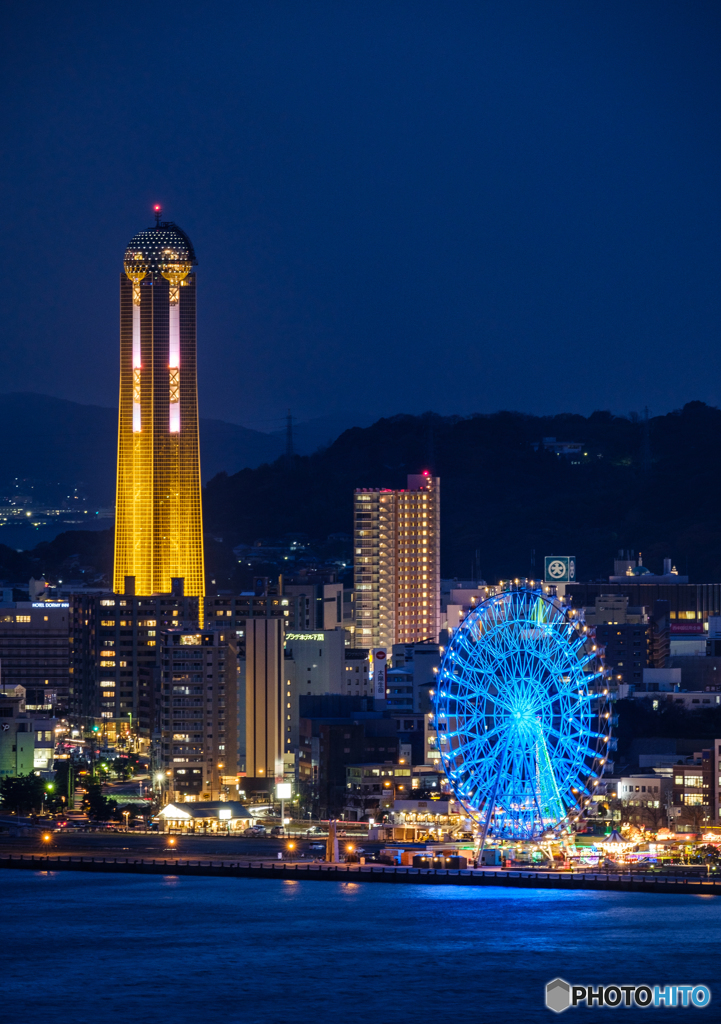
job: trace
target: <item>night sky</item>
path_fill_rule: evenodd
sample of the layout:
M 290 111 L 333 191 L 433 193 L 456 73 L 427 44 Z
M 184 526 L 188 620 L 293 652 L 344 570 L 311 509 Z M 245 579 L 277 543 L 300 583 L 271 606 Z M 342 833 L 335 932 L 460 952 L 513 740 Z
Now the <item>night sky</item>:
M 716 0 L 591 2 L 554 0 L 258 2 L 143 4 L 24 2 L 3 5 L 0 62 L 2 81 L 2 329 L 0 391 L 33 391 L 112 407 L 118 399 L 118 279 L 124 247 L 137 231 L 151 224 L 153 202 L 188 232 L 198 253 L 200 412 L 265 430 L 276 429 L 288 406 L 299 419 L 333 414 L 361 419 L 402 412 L 472 413 L 508 408 L 531 412 L 643 409 L 658 415 L 694 398 L 721 404 L 719 205 L 721 7 Z

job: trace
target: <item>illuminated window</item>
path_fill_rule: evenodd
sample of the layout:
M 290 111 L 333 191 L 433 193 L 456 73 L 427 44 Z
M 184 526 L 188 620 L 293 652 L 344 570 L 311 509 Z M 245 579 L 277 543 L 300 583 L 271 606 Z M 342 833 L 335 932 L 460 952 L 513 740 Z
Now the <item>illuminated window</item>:
M 106 627 L 108 626 L 113 627 L 115 624 L 115 620 L 101 620 L 101 626 Z M 120 624 L 124 625 L 124 622 Z
M 31 620 L 31 616 L 27 615 L 17 615 L 15 621 L 19 623 L 29 623 Z

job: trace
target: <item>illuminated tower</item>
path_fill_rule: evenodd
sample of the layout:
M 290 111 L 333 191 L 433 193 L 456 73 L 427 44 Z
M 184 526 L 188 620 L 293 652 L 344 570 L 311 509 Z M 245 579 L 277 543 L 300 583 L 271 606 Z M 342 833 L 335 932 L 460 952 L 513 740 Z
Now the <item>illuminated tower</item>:
M 196 278 L 192 270 L 197 261 L 189 237 L 173 223 L 160 221 L 160 207 L 156 207 L 156 226 L 136 235 L 126 249 L 120 285 L 120 379 L 114 584 L 115 593 L 126 592 L 126 577 L 134 577 L 134 592 L 143 595 L 171 592 L 172 578 L 184 578 L 185 595 L 204 596 L 204 578 L 196 365 Z

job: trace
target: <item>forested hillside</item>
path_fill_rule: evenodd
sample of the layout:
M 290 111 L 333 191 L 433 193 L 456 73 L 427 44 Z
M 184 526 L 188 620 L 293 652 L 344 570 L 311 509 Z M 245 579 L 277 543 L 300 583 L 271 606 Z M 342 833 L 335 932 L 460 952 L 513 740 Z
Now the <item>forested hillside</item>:
M 721 434 L 721 411 L 694 401 L 679 411 L 644 422 L 640 417 L 616 417 L 607 412 L 539 417 L 507 412 L 469 417 L 401 416 L 381 420 L 368 428 L 347 430 L 329 447 L 312 455 L 213 478 L 205 488 L 205 529 L 229 545 L 301 531 L 314 540 L 352 530 L 352 495 L 354 487 L 404 487 L 406 475 L 428 468 L 441 477 L 442 509 L 442 573 L 463 578 L 475 570 L 487 579 L 540 572 L 544 553 L 575 553 L 581 578 L 607 577 L 615 550 L 622 547 L 642 550 L 647 566 L 660 569 L 663 556 L 672 557 L 678 568 L 696 580 L 721 580 L 721 450 L 715 442 Z M 547 436 L 584 445 L 580 464 L 532 445 Z

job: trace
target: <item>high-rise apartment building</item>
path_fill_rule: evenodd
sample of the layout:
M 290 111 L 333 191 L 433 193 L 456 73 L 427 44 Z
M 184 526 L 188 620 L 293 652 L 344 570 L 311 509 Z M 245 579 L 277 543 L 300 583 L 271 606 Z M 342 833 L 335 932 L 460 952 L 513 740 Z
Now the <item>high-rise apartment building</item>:
M 135 594 L 146 595 L 172 592 L 171 579 L 184 578 L 186 595 L 203 597 L 204 583 L 196 364 L 196 280 L 192 268 L 197 262 L 190 238 L 174 223 L 160 221 L 160 207 L 156 207 L 156 226 L 137 234 L 127 247 L 120 287 L 120 381 L 114 584 L 116 593 L 127 592 L 126 577 L 133 579 Z
M 149 741 L 156 729 L 157 681 L 154 674 L 158 664 L 158 639 L 161 630 L 193 626 L 198 622 L 198 597 L 186 597 L 178 586 L 175 593 L 139 597 L 130 593 L 82 595 L 73 595 L 70 599 L 70 710 L 74 721 L 88 725 L 98 720 L 102 723 L 104 736 L 114 743 L 122 736 L 131 736 L 142 742 Z
M 168 791 L 175 800 L 213 799 L 235 794 L 237 780 L 238 706 L 237 644 L 234 630 L 194 631 L 179 629 L 160 632 L 161 702 L 159 763 L 166 773 Z
M 378 489 L 357 489 L 354 496 L 354 574 L 356 598 L 355 643 L 362 648 L 392 648 L 394 644 L 411 644 L 437 640 L 440 627 L 440 479 L 427 472 L 409 476 L 406 490 Z

